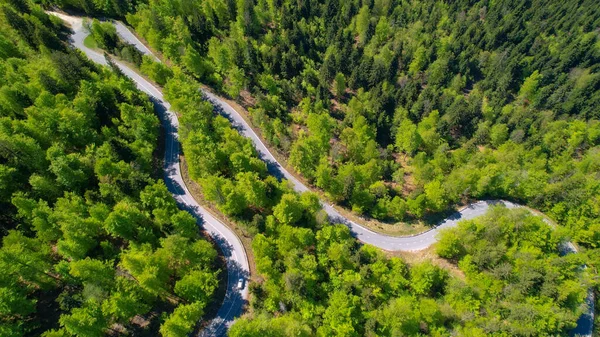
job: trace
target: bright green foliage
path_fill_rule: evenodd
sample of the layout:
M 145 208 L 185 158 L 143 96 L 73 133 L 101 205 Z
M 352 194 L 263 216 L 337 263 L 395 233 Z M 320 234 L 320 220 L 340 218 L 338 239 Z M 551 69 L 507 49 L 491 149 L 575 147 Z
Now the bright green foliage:
M 447 276 L 447 272 L 429 263 L 423 263 L 412 267 L 410 274 L 410 286 L 417 295 L 427 295 L 436 296 L 443 292 Z
M 264 207 L 267 203 L 266 194 L 266 185 L 260 178 L 259 174 L 255 172 L 244 172 L 240 173 L 236 176 L 237 182 L 236 190 L 237 189 L 242 192 L 248 205 L 253 207 L 260 208 Z
M 243 71 L 237 67 L 233 66 L 227 73 L 227 77 L 228 81 L 224 88 L 225 92 L 232 98 L 237 98 L 240 94 L 243 89 L 245 89 L 247 80 Z
M 0 299 L 2 304 L 0 307 L 0 314 L 5 317 L 13 317 L 18 319 L 26 316 L 34 312 L 35 312 L 35 301 L 28 299 L 25 292 L 13 286 L 14 287 L 4 287 L 0 288 Z
M 167 66 L 163 63 L 155 61 L 152 57 L 148 55 L 144 55 L 140 67 L 140 71 L 148 76 L 159 85 L 165 85 L 168 79 L 173 76 L 173 71 Z
M 108 328 L 106 318 L 104 317 L 99 304 L 94 300 L 87 302 L 85 307 L 73 309 L 71 315 L 62 315 L 60 319 L 60 324 L 69 334 L 77 336 L 88 336 L 92 337 L 99 336 L 97 337 L 104 336 L 105 330 Z
M 408 70 L 412 75 L 417 75 L 418 72 L 424 69 L 425 66 L 427 61 L 427 51 L 424 46 L 419 46 L 414 53 L 413 59 L 409 65 Z
M 446 206 L 447 202 L 445 198 L 446 193 L 443 187 L 441 182 L 436 180 L 428 183 L 424 185 L 425 194 L 429 208 L 435 211 L 443 210 Z
M 370 12 L 369 7 L 365 5 L 365 6 L 361 7 L 355 19 L 356 31 L 359 41 L 364 44 L 369 36 L 367 36 L 368 32 L 370 23 Z
M 113 267 L 110 263 L 103 263 L 102 261 L 91 259 L 89 257 L 83 260 L 74 261 L 69 264 L 70 270 L 70 274 L 80 280 L 85 284 L 93 284 L 106 289 L 109 289 L 113 284 L 115 275 Z
M 57 18 L 48 16 L 41 8 L 31 2 L 13 1 L 0 5 L 0 142 L 0 233 L 2 239 L 0 257 L 0 336 L 105 336 L 116 324 L 126 334 L 134 332 L 131 319 L 137 315 L 146 316 L 158 334 L 158 318 L 147 315 L 152 308 L 163 307 L 167 297 L 177 299 L 175 285 L 192 273 L 203 271 L 202 301 L 196 305 L 200 312 L 210 302 L 217 282 L 217 272 L 214 268 L 216 253 L 211 244 L 200 238 L 195 218 L 179 209 L 164 183 L 156 181 L 161 172 L 156 155 L 159 122 L 148 99 L 126 78 L 94 65 L 60 39 L 64 34 Z M 111 23 L 94 20 L 89 27 L 99 46 L 135 64 L 142 58 L 119 40 Z M 131 8 L 127 2 L 109 3 L 79 2 L 89 12 L 124 13 Z M 169 67 L 157 69 L 165 73 L 170 74 Z
M 183 304 L 177 307 L 173 313 L 167 318 L 161 327 L 160 330 L 161 335 L 167 337 L 185 337 L 192 331 L 197 322 L 201 317 L 203 313 L 203 309 L 204 304 L 200 302 L 194 302 L 189 304 Z
M 549 335 L 564 333 L 573 327 L 579 312 L 578 304 L 586 297 L 586 271 L 580 268 L 581 258 L 576 255 L 561 255 L 560 246 L 564 239 L 538 216 L 525 209 L 509 210 L 503 207 L 492 208 L 484 217 L 460 222 L 458 227 L 442 232 L 437 248 L 438 255 L 456 260 L 467 280 L 452 280 L 445 289 L 445 299 L 460 317 L 476 317 L 467 323 L 468 328 L 485 328 L 496 322 L 504 322 L 494 326 L 490 333 L 522 336 L 527 335 Z
M 422 141 L 421 137 L 417 131 L 417 126 L 408 119 L 404 119 L 399 126 L 396 137 L 396 148 L 400 151 L 412 155 L 419 147 Z
M 440 232 L 438 241 L 436 244 L 436 253 L 440 256 L 447 259 L 455 259 L 463 254 L 464 248 L 461 243 L 461 239 L 458 235 L 456 231 L 450 230 L 444 230 Z
M 176 283 L 174 290 L 176 294 L 190 302 L 197 302 L 208 303 L 211 296 L 218 286 L 216 277 L 212 273 L 204 271 L 197 270 L 189 273 Z
M 248 336 L 265 337 L 290 336 L 308 337 L 313 335 L 309 326 L 301 322 L 301 320 L 290 315 L 286 315 L 270 319 L 268 316 L 259 316 L 251 320 L 243 319 L 236 322 L 229 331 L 227 335 L 234 337 L 244 337 Z
M 286 194 L 282 196 L 281 200 L 278 205 L 273 208 L 273 213 L 277 220 L 283 224 L 292 225 L 298 221 L 302 215 L 303 207 L 295 195 L 291 194 Z
M 346 81 L 345 77 L 343 73 L 337 73 L 335 77 L 334 86 L 334 92 L 337 97 L 343 97 L 344 94 L 346 89 Z
M 393 300 L 386 306 L 379 310 L 377 320 L 381 327 L 377 330 L 378 334 L 383 336 L 414 335 L 420 331 L 420 323 L 422 318 L 418 308 L 418 301 L 411 297 L 407 296 L 403 296 Z
M 113 210 L 104 222 L 104 226 L 107 232 L 117 237 L 120 237 L 128 240 L 132 240 L 137 236 L 138 226 L 142 227 L 147 219 L 141 211 L 134 205 L 122 201 L 116 205 Z
M 100 48 L 111 51 L 116 47 L 118 39 L 116 29 L 112 23 L 108 22 L 101 22 L 94 18 L 90 24 L 89 22 L 87 28 L 94 40 Z
M 525 79 L 519 91 L 519 98 L 526 100 L 534 100 L 536 95 L 541 77 L 542 77 L 536 69 L 529 77 Z
M 173 215 L 170 219 L 173 228 L 171 232 L 173 234 L 178 234 L 184 237 L 193 239 L 198 237 L 198 226 L 196 218 L 189 213 L 184 211 L 179 211 Z
M 419 218 L 470 198 L 496 197 L 518 199 L 549 212 L 557 203 L 561 209 L 579 209 L 569 214 L 559 214 L 583 244 L 590 245 L 595 226 L 587 225 L 597 212 L 586 216 L 585 200 L 593 200 L 595 166 L 584 164 L 586 155 L 595 153 L 599 138 L 584 130 L 598 130 L 599 95 L 597 88 L 598 38 L 593 29 L 598 25 L 598 9 L 594 2 L 529 3 L 518 6 L 504 2 L 446 3 L 434 0 L 408 4 L 392 1 L 361 3 L 335 1 L 322 5 L 241 1 L 225 6 L 211 1 L 199 4 L 172 5 L 163 1 L 142 5 L 127 19 L 149 43 L 182 67 L 193 69 L 192 73 L 234 98 L 245 88 L 254 99 L 250 117 L 268 141 L 289 156 L 289 164 L 337 202 L 358 212 L 392 220 L 406 219 L 406 212 L 394 211 L 390 201 L 398 195 L 409 207 L 408 217 Z M 188 145 L 193 178 L 225 168 L 217 141 L 205 133 L 188 138 Z M 402 168 L 412 181 L 399 193 L 388 183 L 388 192 L 373 196 L 364 189 L 379 180 L 391 183 L 393 171 Z M 428 183 L 441 180 L 444 193 L 436 202 L 419 198 Z M 356 168 L 374 160 L 382 176 L 366 184 Z M 239 192 L 229 187 L 228 214 L 241 215 L 245 206 Z M 312 114 L 329 117 L 327 132 L 315 131 Z M 195 97 L 186 113 L 201 106 Z M 17 99 L 10 106 L 13 113 L 21 110 Z M 180 40 L 186 44 L 165 42 Z M 16 95 L 7 91 L 6 98 Z
M 63 329 L 58 329 L 60 330 L 49 330 L 43 333 L 42 336 L 45 337 L 64 337 L 68 336 L 67 332 Z
M 507 139 L 509 135 L 509 133 L 508 135 L 509 130 L 506 124 L 496 124 L 491 128 L 490 133 L 490 142 L 494 147 L 498 147 L 504 143 Z
M 54 280 L 50 274 L 51 267 L 50 248 L 46 245 L 40 245 L 37 239 L 25 237 L 20 231 L 12 230 L 2 239 L 2 247 L 0 250 L 0 262 L 6 276 L 2 281 L 14 286 L 21 286 L 26 289 L 30 287 L 48 288 L 52 285 Z
M 354 328 L 356 318 L 359 316 L 359 309 L 357 306 L 360 302 L 360 298 L 354 295 L 350 295 L 344 292 L 339 291 L 334 293 L 330 296 L 328 306 L 323 315 L 323 326 L 321 326 L 317 333 L 320 336 L 359 336 L 358 332 Z
M 185 2 L 160 0 L 138 5 L 126 20 L 155 48 L 177 66 L 165 85 L 166 97 L 181 117 L 180 132 L 191 178 L 199 182 L 206 198 L 253 235 L 257 269 L 263 281 L 253 287 L 252 318 L 238 322 L 231 332 L 240 335 L 354 334 L 359 335 L 566 335 L 579 312 L 581 282 L 541 263 L 548 257 L 569 273 L 582 262 L 576 256 L 558 260 L 541 242 L 556 243 L 541 226 L 524 247 L 509 244 L 496 230 L 467 241 L 467 235 L 443 236 L 438 251 L 458 262 L 465 280 L 447 276 L 439 267 L 424 263 L 410 268 L 357 247 L 345 226 L 324 226 L 312 204 L 294 196 L 289 186 L 270 177 L 251 146 L 201 99 L 196 82 L 180 69 L 234 98 L 252 105 L 249 116 L 268 142 L 289 157 L 290 165 L 342 206 L 385 220 L 425 219 L 467 200 L 497 198 L 516 200 L 547 212 L 587 254 L 595 254 L 599 241 L 598 154 L 599 138 L 598 44 L 599 8 L 594 1 L 532 2 L 445 2 L 434 0 L 411 2 L 376 0 L 371 2 L 329 1 L 324 3 L 277 1 Z M 71 153 L 69 145 L 49 149 L 30 134 L 14 137 L 10 132 L 0 138 L 9 149 L 30 159 L 18 166 L 7 164 L 1 175 L 18 179 L 22 169 L 46 174 L 47 161 L 52 163 L 52 179 L 76 193 L 85 190 L 88 156 Z M 164 260 L 168 270 L 180 278 L 190 250 L 175 250 L 167 255 L 158 237 L 171 233 L 167 246 L 174 247 L 187 235 L 173 229 L 169 216 L 144 209 L 152 224 L 142 235 L 151 257 Z M 120 148 L 103 152 L 93 171 L 102 179 L 101 195 L 111 210 L 127 195 L 112 185 L 135 186 L 131 167 L 116 160 Z M 59 252 L 82 260 L 103 232 L 104 217 L 88 226 L 101 231 L 82 232 L 61 245 Z M 1 84 L 2 115 L 18 119 L 30 104 L 20 96 L 20 87 Z M 21 201 L 21 214 L 36 208 L 37 225 L 49 240 L 65 224 L 45 226 L 44 206 Z M 99 131 L 79 135 L 65 134 L 60 140 L 83 147 L 89 139 L 105 136 Z M 37 195 L 61 195 L 36 175 L 30 184 Z M 33 23 L 18 31 L 31 43 L 43 35 L 43 25 Z M 54 88 L 53 80 L 69 79 L 68 67 L 61 66 L 59 76 L 39 78 L 44 88 Z M 10 196 L 20 186 L 4 182 L 0 195 Z M 0 55 L 14 55 L 20 51 L 5 46 Z M 346 84 L 343 96 L 337 85 L 343 74 Z M 105 93 L 106 88 L 88 87 L 91 92 Z M 471 226 L 468 233 L 483 233 L 479 227 Z M 502 225 L 516 225 L 521 222 L 511 218 Z M 112 5 L 103 5 L 105 12 L 117 12 Z M 515 228 L 500 233 L 523 233 Z M 38 100 L 49 106 L 47 95 Z M 85 210 L 74 215 L 85 219 Z
M 136 282 L 123 277 L 119 277 L 116 279 L 117 287 L 117 291 L 113 292 L 109 298 L 102 303 L 102 311 L 106 317 L 115 317 L 117 320 L 126 321 L 138 314 L 142 314 L 148 311 L 150 307 L 146 302 L 144 293 Z

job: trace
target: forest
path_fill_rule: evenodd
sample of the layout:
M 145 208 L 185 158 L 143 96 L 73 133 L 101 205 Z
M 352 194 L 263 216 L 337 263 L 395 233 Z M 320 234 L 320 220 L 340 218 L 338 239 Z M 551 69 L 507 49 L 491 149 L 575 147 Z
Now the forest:
M 279 148 L 297 172 L 339 204 L 356 212 L 386 221 L 421 219 L 428 213 L 439 212 L 468 199 L 488 197 L 514 199 L 551 213 L 554 218 L 572 227 L 578 241 L 590 244 L 599 239 L 597 225 L 582 219 L 597 217 L 586 203 L 594 204 L 593 186 L 597 169 L 584 163 L 597 160 L 594 149 L 600 139 L 598 77 L 598 7 L 594 2 L 526 5 L 507 2 L 445 5 L 434 1 L 411 4 L 386 1 L 305 3 L 301 6 L 289 3 L 238 1 L 227 5 L 203 1 L 187 16 L 188 2 L 155 1 L 137 6 L 135 12 L 125 18 L 157 51 L 202 81 L 247 105 L 251 118 L 272 146 Z
M 340 1 L 284 3 L 243 0 L 225 3 L 208 1 L 195 4 L 166 0 L 128 5 L 136 9 L 125 15 L 119 9 L 94 7 L 88 11 L 124 17 L 130 25 L 170 62 L 197 79 L 247 106 L 250 118 L 273 147 L 278 149 L 296 171 L 333 201 L 359 214 L 388 222 L 416 222 L 471 199 L 504 198 L 524 203 L 543 211 L 568 228 L 576 242 L 594 249 L 600 237 L 597 185 L 600 100 L 598 66 L 600 50 L 597 34 L 600 10 L 594 1 L 526 4 L 508 1 L 443 4 L 437 1 L 415 3 L 384 1 Z M 166 70 L 155 69 L 164 84 Z
M 167 61 L 167 65 L 140 56 L 119 42 L 111 28 L 94 21 L 91 32 L 101 48 L 133 63 L 164 89 L 165 97 L 180 116 L 180 133 L 190 177 L 200 185 L 205 198 L 251 234 L 257 272 L 247 314 L 230 328 L 230 336 L 396 336 L 400 335 L 463 336 L 564 336 L 574 327 L 589 285 L 598 290 L 597 270 L 600 259 L 600 73 L 600 7 L 594 1 L 532 2 L 502 1 L 415 2 L 383 0 L 325 1 L 191 1 L 167 0 L 106 2 L 61 0 L 39 3 L 124 20 Z M 178 307 L 162 320 L 161 335 L 182 337 L 200 317 L 216 286 L 216 252 L 196 233 L 195 222 L 177 208 L 155 173 L 158 123 L 148 102 L 122 77 L 93 67 L 71 50 L 49 48 L 59 44 L 58 27 L 34 5 L 13 0 L 1 6 L 8 26 L 0 33 L 4 79 L 2 86 L 2 204 L 12 211 L 3 213 L 3 260 L 10 261 L 13 247 L 46 266 L 47 285 L 24 263 L 2 281 L 9 297 L 28 302 L 33 309 L 47 288 L 61 294 L 59 325 L 46 336 L 102 335 L 117 326 L 135 330 L 130 317 L 144 314 L 167 302 Z M 272 148 L 277 149 L 297 172 L 332 201 L 360 215 L 390 223 L 422 221 L 475 199 L 504 198 L 542 211 L 560 226 L 553 228 L 526 210 L 492 209 L 488 214 L 442 233 L 434 253 L 453 266 L 450 271 L 429 260 L 411 264 L 355 240 L 346 226 L 328 223 L 316 193 L 296 194 L 288 184 L 270 175 L 249 140 L 241 136 L 197 91 L 201 82 L 246 106 L 251 120 Z M 42 318 L 35 311 L 13 312 L 2 313 L 2 330 L 36 332 Z M 85 279 L 77 264 L 100 264 L 109 275 L 104 283 Z M 138 307 L 124 313 L 111 312 L 109 303 L 128 296 Z M 582 254 L 560 255 L 562 243 L 570 240 L 580 248 Z M 79 218 L 84 228 L 65 227 Z M 39 111 L 55 113 L 43 119 Z M 191 247 L 177 255 L 173 249 Z
M 0 4 L 0 184 L 1 232 L 0 269 L 0 336 L 103 336 L 107 334 L 181 336 L 193 330 L 211 301 L 218 286 L 219 267 L 215 247 L 201 236 L 194 217 L 178 209 L 159 174 L 161 167 L 156 155 L 158 145 L 159 123 L 149 100 L 130 81 L 107 68 L 96 67 L 62 41 L 66 33 L 61 20 L 49 16 L 37 5 L 16 1 Z
M 458 228 L 442 233 L 435 253 L 457 266 L 453 273 L 427 260 L 410 265 L 398 257 L 389 257 L 375 247 L 358 243 L 345 225 L 329 223 L 316 194 L 308 191 L 298 196 L 285 181 L 280 181 L 268 174 L 265 163 L 259 160 L 250 140 L 240 135 L 225 118 L 214 114 L 212 106 L 202 98 L 195 81 L 176 67 L 164 86 L 166 97 L 180 116 L 180 134 L 191 178 L 201 184 L 203 196 L 252 235 L 252 250 L 259 280 L 250 284 L 249 314 L 236 322 L 229 332 L 230 336 L 395 336 L 403 335 L 459 336 L 548 336 L 566 333 L 574 328 L 589 286 L 594 282 L 581 266 L 587 258 L 582 254 L 561 255 L 561 246 L 568 238 L 567 232 L 553 229 L 538 216 L 532 215 L 527 209 L 511 210 L 499 206 L 482 218 L 461 224 Z

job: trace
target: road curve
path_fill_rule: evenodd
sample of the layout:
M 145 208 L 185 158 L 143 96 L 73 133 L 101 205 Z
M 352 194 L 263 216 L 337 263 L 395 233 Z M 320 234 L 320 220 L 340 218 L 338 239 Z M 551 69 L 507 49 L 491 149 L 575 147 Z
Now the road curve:
M 228 280 L 225 299 L 216 316 L 205 328 L 200 331 L 200 336 L 225 336 L 229 327 L 235 318 L 240 316 L 248 297 L 249 264 L 243 245 L 235 233 L 198 204 L 187 188 L 182 178 L 179 158 L 180 148 L 177 131 L 179 123 L 176 114 L 170 111 L 170 104 L 164 100 L 161 91 L 122 63 L 114 61 L 120 70 L 135 83 L 139 89 L 149 95 L 155 106 L 166 132 L 164 166 L 164 181 L 181 209 L 187 210 L 194 215 L 221 249 L 226 259 Z M 69 16 L 60 13 L 48 12 L 59 17 L 70 24 L 73 30 L 71 41 L 72 45 L 84 52 L 88 58 L 97 63 L 104 65 L 109 64 L 103 55 L 84 46 L 83 42 L 88 33 L 83 27 L 81 18 Z M 242 279 L 242 289 L 238 288 L 238 282 Z
M 502 204 L 508 208 L 515 208 L 521 206 L 510 202 L 501 200 L 487 200 L 473 203 L 448 217 L 434 228 L 426 232 L 412 236 L 404 237 L 393 237 L 374 232 L 342 216 L 332 205 L 321 202 L 324 209 L 333 223 L 342 223 L 349 227 L 354 236 L 362 242 L 390 251 L 415 251 L 427 248 L 437 241 L 436 236 L 440 230 L 456 226 L 458 221 L 472 219 L 486 213 L 490 206 Z M 300 193 L 311 190 L 280 164 L 262 141 L 241 115 L 226 102 L 208 90 L 202 89 L 205 97 L 216 107 L 222 115 L 229 119 L 233 126 L 244 136 L 251 139 L 261 159 L 267 163 L 270 173 L 279 178 L 283 178 L 291 182 L 295 190 Z M 577 327 L 570 332 L 570 336 L 592 336 L 594 315 L 594 299 L 593 292 L 590 288 L 586 301 L 587 310 L 578 320 Z M 159 60 L 123 23 L 117 22 L 115 26 L 119 35 L 126 41 L 136 46 L 142 45 L 144 48 L 138 48 L 142 53 L 150 55 Z M 577 252 L 576 246 L 568 242 L 563 248 L 563 253 L 572 253 Z
M 374 232 L 342 216 L 332 205 L 321 202 L 324 209 L 333 223 L 342 223 L 349 227 L 353 235 L 362 242 L 390 251 L 417 251 L 427 248 L 437 241 L 436 236 L 440 230 L 456 226 L 459 221 L 471 219 L 483 215 L 492 206 L 501 204 L 508 208 L 516 208 L 521 206 L 511 202 L 502 200 L 484 200 L 469 205 L 444 220 L 434 228 L 426 232 L 412 236 L 402 237 L 394 237 Z M 285 179 L 289 181 L 297 192 L 302 193 L 311 190 L 285 169 L 276 159 L 258 136 L 239 113 L 226 102 L 216 95 L 207 90 L 202 89 L 206 99 L 210 101 L 222 115 L 229 119 L 233 126 L 243 135 L 251 139 L 261 158 L 267 163 L 270 173 L 281 179 Z M 577 322 L 577 327 L 570 332 L 570 336 L 592 336 L 594 315 L 594 299 L 593 292 L 590 288 L 586 301 L 587 309 Z M 120 22 L 116 22 L 115 26 L 120 37 L 137 47 L 142 53 L 150 55 L 159 60 L 127 27 Z M 564 254 L 577 252 L 576 248 L 572 243 L 568 243 L 563 246 Z M 120 69 L 125 67 L 119 64 Z M 177 171 L 179 178 L 181 172 Z M 152 87 L 159 94 L 158 90 Z

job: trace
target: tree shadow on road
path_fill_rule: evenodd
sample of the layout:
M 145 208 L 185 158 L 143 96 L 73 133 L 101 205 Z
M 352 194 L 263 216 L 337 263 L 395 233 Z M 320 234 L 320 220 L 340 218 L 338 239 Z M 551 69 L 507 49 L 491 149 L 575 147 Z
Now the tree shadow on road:
M 207 325 L 205 321 L 199 324 L 200 331 L 195 335 L 204 336 L 225 336 L 228 328 L 232 323 L 234 319 L 240 316 L 247 302 L 242 295 L 242 290 L 248 286 L 249 274 L 238 262 L 233 259 L 233 247 L 224 237 L 217 233 L 211 232 L 210 239 L 215 244 L 225 260 L 226 265 L 227 281 L 226 292 L 222 304 L 213 319 Z M 179 208 L 189 213 L 196 218 L 198 226 L 207 232 L 199 205 L 191 205 L 182 199 L 186 194 L 186 189 L 182 184 L 182 180 L 179 164 L 180 145 L 178 138 L 176 121 L 172 114 L 161 100 L 150 96 L 160 120 L 165 134 L 164 180 L 168 189 L 175 199 Z M 242 280 L 243 288 L 238 288 L 238 280 Z

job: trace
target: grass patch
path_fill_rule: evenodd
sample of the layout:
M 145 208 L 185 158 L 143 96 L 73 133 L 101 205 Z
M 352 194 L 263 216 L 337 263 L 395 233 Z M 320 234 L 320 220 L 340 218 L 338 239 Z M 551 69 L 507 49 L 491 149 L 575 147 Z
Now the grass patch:
M 85 47 L 92 49 L 98 49 L 98 47 L 97 43 L 90 33 L 84 40 L 83 43 Z

